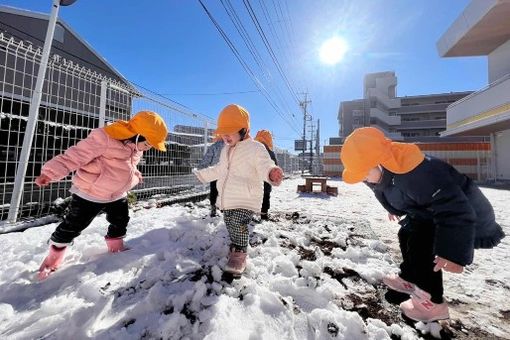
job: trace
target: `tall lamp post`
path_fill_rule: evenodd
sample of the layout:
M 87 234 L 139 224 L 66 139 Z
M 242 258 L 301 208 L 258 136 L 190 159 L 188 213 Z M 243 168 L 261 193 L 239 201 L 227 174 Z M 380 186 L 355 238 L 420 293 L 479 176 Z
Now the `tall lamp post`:
M 76 0 L 53 0 L 52 7 L 47 29 L 43 50 L 35 87 L 33 91 L 30 104 L 28 121 L 24 135 L 22 148 L 18 164 L 8 217 L 8 221 L 12 223 L 16 222 L 23 190 L 26 172 L 35 129 L 38 118 L 38 113 L 41 101 L 44 81 L 46 75 L 47 67 L 57 19 L 60 6 L 68 6 L 73 4 Z

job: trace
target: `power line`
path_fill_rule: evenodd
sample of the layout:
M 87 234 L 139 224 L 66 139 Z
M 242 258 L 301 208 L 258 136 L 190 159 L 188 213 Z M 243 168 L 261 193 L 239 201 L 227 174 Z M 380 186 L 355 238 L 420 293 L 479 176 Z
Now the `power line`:
M 281 44 L 279 36 L 272 23 L 269 12 L 266 5 L 265 4 L 264 0 L 258 0 L 259 5 L 262 11 L 263 16 L 269 28 L 269 31 L 272 36 L 274 41 L 275 41 L 277 46 L 282 53 L 286 57 L 288 58 L 289 56 L 286 52 L 288 51 L 282 47 L 284 46 Z
M 174 100 L 164 95 L 148 89 L 127 79 L 122 79 L 122 81 L 135 86 L 153 94 L 162 97 L 167 100 L 181 107 L 177 107 L 166 103 L 159 102 L 159 104 L 163 105 L 178 112 L 186 114 L 190 114 L 196 116 L 201 116 L 210 119 L 214 120 L 214 119 L 204 114 L 199 113 L 195 112 L 190 108 L 185 105 Z M 63 54 L 71 56 L 77 60 L 81 61 L 85 64 L 91 65 L 104 72 L 117 78 L 120 76 L 114 73 L 110 69 L 106 69 L 102 66 L 94 63 L 89 60 L 87 60 L 80 56 L 72 53 L 61 48 L 57 46 L 53 45 L 52 49 L 62 52 Z M 4 25 L 20 33 L 32 38 L 40 42 L 44 42 L 44 41 L 33 35 L 28 32 L 26 32 L 6 23 L 1 23 Z M 16 34 L 10 31 L 5 31 L 10 35 L 19 39 L 26 42 L 26 38 Z
M 262 40 L 272 59 L 275 64 L 278 71 L 284 80 L 288 88 L 295 100 L 298 105 L 299 103 L 299 99 L 296 94 L 282 68 L 265 34 L 249 1 L 250 0 L 243 0 L 244 5 L 248 11 L 253 22 L 256 27 L 258 32 L 262 39 Z
M 164 96 L 166 95 L 187 96 L 209 96 L 222 95 L 243 94 L 254 93 L 258 93 L 261 91 L 257 90 L 250 90 L 246 91 L 242 91 L 224 92 L 204 93 L 162 93 L 160 94 Z
M 220 0 L 221 3 L 227 14 L 240 36 L 248 50 L 266 78 L 267 80 L 269 77 L 269 73 L 265 73 L 267 68 L 263 60 L 251 38 L 240 19 L 230 1 L 228 0 Z
M 241 38 L 257 64 L 260 68 L 267 81 L 270 81 L 270 72 L 263 60 L 249 34 L 238 15 L 230 0 L 220 0 L 222 5 Z M 284 109 L 290 117 L 295 119 L 294 115 L 290 113 L 289 107 L 287 105 L 285 98 L 282 94 L 280 88 L 276 85 L 276 94 L 279 98 L 284 107 Z M 294 124 L 298 124 L 295 121 Z
M 258 78 L 256 76 L 248 65 L 241 56 L 239 52 L 223 30 L 219 24 L 204 4 L 202 0 L 198 0 L 203 9 L 220 34 L 223 39 L 227 44 L 236 58 L 250 77 L 254 83 L 261 92 L 268 102 L 273 108 L 280 116 L 295 132 L 299 134 L 297 130 L 283 115 L 280 111 L 278 106 L 271 98 L 269 94 Z

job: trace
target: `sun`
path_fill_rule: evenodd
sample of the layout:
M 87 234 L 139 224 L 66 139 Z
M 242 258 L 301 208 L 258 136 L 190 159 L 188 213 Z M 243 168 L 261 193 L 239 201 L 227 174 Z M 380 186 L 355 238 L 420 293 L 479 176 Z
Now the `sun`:
M 334 37 L 329 39 L 323 43 L 320 49 L 320 58 L 323 63 L 331 65 L 334 65 L 340 62 L 343 58 L 348 50 L 348 45 L 345 39 L 338 37 Z

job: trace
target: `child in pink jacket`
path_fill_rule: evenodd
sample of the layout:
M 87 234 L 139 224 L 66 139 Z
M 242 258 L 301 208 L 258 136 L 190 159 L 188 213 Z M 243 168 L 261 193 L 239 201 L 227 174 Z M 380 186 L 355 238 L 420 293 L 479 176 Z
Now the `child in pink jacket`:
M 92 221 L 101 211 L 105 211 L 107 220 L 110 224 L 105 238 L 109 252 L 116 252 L 124 250 L 123 239 L 129 219 L 127 192 L 141 181 L 142 177 L 136 166 L 144 152 L 153 147 L 161 151 L 166 151 L 164 142 L 167 136 L 167 128 L 162 118 L 154 112 L 144 111 L 138 113 L 128 121 L 117 121 L 103 128 L 94 129 L 86 138 L 46 163 L 42 168 L 40 176 L 36 178 L 35 183 L 42 188 L 51 182 L 58 181 L 75 171 L 70 191 L 72 195 L 69 211 L 51 236 L 49 254 L 39 268 L 39 278 L 43 279 L 58 268 L 63 259 L 66 248 Z
M 222 138 L 226 145 L 221 152 L 219 161 L 216 165 L 203 169 L 194 171 L 199 180 L 204 183 L 217 180 L 217 187 L 219 196 L 217 204 L 223 212 L 224 219 L 231 241 L 229 259 L 224 271 L 239 276 L 246 268 L 246 254 L 249 234 L 248 225 L 254 213 L 260 211 L 264 192 L 263 185 L 264 181 L 274 185 L 279 185 L 283 178 L 283 172 L 281 168 L 277 167 L 267 152 L 263 144 L 253 140 L 249 135 L 250 124 L 249 119 L 249 113 L 239 105 L 232 104 L 225 107 L 219 115 L 216 134 Z

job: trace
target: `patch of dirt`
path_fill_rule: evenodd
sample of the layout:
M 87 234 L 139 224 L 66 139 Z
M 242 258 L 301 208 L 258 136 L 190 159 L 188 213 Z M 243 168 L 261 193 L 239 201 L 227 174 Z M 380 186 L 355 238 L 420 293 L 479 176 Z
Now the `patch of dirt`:
M 500 310 L 500 314 L 501 314 L 503 319 L 506 320 L 510 320 L 510 310 Z
M 299 256 L 300 254 L 301 260 L 314 261 L 317 259 L 316 255 L 314 250 L 312 250 L 299 246 L 298 248 L 297 246 L 298 252 Z
M 319 247 L 323 253 L 327 256 L 331 255 L 333 249 L 336 248 L 340 248 L 345 251 L 347 247 L 343 246 L 342 246 L 335 242 L 330 241 L 325 238 L 320 239 L 315 238 L 310 240 L 311 245 L 313 245 Z
M 490 286 L 492 286 L 501 287 L 507 290 L 510 290 L 510 286 L 503 282 L 499 280 L 491 279 L 486 279 L 485 282 Z
M 349 268 L 344 267 L 339 270 L 335 270 L 330 267 L 325 267 L 323 271 L 325 273 L 329 275 L 333 278 L 340 282 L 345 278 L 352 278 L 360 280 L 364 280 L 363 279 L 358 272 Z
M 347 304 L 345 300 L 342 303 L 342 307 L 346 310 L 355 312 L 359 314 L 365 322 L 369 318 L 378 319 L 389 325 L 400 322 L 400 318 L 389 310 L 386 309 L 379 298 L 379 297 L 374 294 L 367 294 L 362 296 L 357 294 L 350 294 L 344 297 L 344 299 L 348 300 Z

